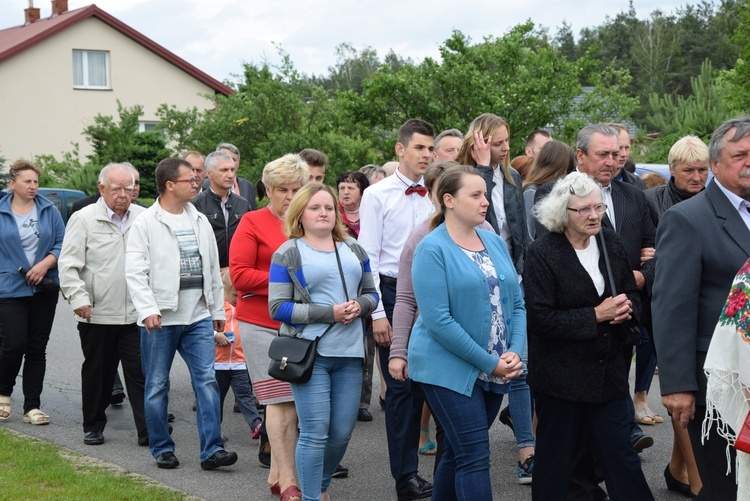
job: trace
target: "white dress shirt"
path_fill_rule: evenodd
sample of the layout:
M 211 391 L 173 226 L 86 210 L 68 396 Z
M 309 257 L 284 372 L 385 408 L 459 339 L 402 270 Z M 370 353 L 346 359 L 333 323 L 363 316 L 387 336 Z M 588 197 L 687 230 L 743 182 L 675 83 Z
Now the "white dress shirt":
M 397 279 L 400 256 L 404 245 L 410 233 L 434 212 L 434 207 L 429 197 L 413 193 L 407 196 L 405 192 L 413 183 L 396 169 L 394 174 L 375 184 L 368 187 L 363 193 L 360 209 L 360 233 L 357 241 L 368 253 L 376 289 L 380 292 L 380 274 Z M 381 299 L 376 309 L 372 314 L 373 320 L 386 317 Z M 419 179 L 418 184 L 424 186 L 423 179 Z
M 741 197 L 725 188 L 715 177 L 714 179 L 717 185 L 722 191 L 728 199 L 733 207 L 737 210 L 746 225 L 750 231 L 750 203 L 749 203 Z

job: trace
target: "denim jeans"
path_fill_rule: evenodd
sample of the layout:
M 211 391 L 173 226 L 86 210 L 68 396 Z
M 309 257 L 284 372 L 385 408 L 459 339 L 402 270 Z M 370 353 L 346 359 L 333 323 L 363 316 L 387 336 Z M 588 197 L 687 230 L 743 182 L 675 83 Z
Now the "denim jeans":
M 645 327 L 641 327 L 641 336 L 639 344 L 636 347 L 636 360 L 635 383 L 634 392 L 644 391 L 649 392 L 653 378 L 657 362 L 655 353 L 653 349 L 649 331 Z
M 319 501 L 321 492 L 327 490 L 336 467 L 344 456 L 356 422 L 361 392 L 363 359 L 348 357 L 325 357 L 317 355 L 311 379 L 306 383 L 291 385 L 300 425 L 300 432 L 295 455 L 298 476 L 304 501 Z
M 517 447 L 519 450 L 526 447 L 535 447 L 535 440 L 532 427 L 532 411 L 531 392 L 526 379 L 528 371 L 527 366 L 528 355 L 527 354 L 527 345 L 525 345 L 522 359 L 523 361 L 523 373 L 517 378 L 510 381 L 509 385 L 508 404 L 513 426 Z
M 175 354 L 178 350 L 189 370 L 197 405 L 196 416 L 200 442 L 200 460 L 205 461 L 217 451 L 224 448 L 221 436 L 220 423 L 219 391 L 214 368 L 215 354 L 212 319 L 206 318 L 189 325 L 164 326 L 148 334 L 145 328 L 140 327 L 142 365 L 145 378 L 145 410 L 151 454 L 156 457 L 165 452 L 175 450 L 175 444 L 168 432 L 168 424 L 167 420 L 169 375 Z
M 235 401 L 239 408 L 245 420 L 252 430 L 262 421 L 254 402 L 252 386 L 247 369 L 229 369 L 227 370 L 216 370 L 215 372 L 220 394 L 220 415 L 223 423 L 223 410 L 225 398 L 231 386 L 235 397 Z
M 502 403 L 503 395 L 485 391 L 475 384 L 471 396 L 468 397 L 443 387 L 421 383 L 425 394 L 433 411 L 445 430 L 445 451 L 435 474 L 432 500 L 493 500 L 490 476 L 490 464 L 489 429 L 496 418 Z

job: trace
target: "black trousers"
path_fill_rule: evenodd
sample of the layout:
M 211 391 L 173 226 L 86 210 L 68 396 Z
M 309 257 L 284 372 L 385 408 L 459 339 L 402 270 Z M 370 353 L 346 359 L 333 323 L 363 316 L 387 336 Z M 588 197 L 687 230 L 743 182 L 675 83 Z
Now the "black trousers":
M 402 488 L 418 471 L 418 452 L 421 412 L 424 401 L 423 394 L 411 380 L 399 381 L 391 377 L 388 368 L 390 349 L 378 346 L 380 363 L 384 379 L 387 385 L 386 398 L 386 430 L 391 473 L 396 482 L 396 489 Z M 392 317 L 396 294 L 396 280 L 380 275 L 381 298 L 385 309 L 387 319 L 392 323 Z
M 144 410 L 144 391 L 145 379 L 141 365 L 140 342 L 140 332 L 136 324 L 116 325 L 91 324 L 79 321 L 78 327 L 84 359 L 81 370 L 83 426 L 84 432 L 95 431 L 103 431 L 107 422 L 105 410 L 109 405 L 118 362 L 122 363 L 125 383 L 139 439 L 148 436 Z
M 52 293 L 39 293 L 26 297 L 4 299 L 0 300 L 0 395 L 10 396 L 23 362 L 23 373 L 24 413 L 41 406 L 41 396 L 46 368 L 46 349 L 54 318 L 59 293 Z
M 589 403 L 577 402 L 535 393 L 538 420 L 537 441 L 532 489 L 532 499 L 542 501 L 564 498 L 560 495 L 569 489 L 573 452 L 579 446 L 576 442 L 580 427 L 587 429 L 603 471 L 609 495 L 612 500 L 630 501 L 635 500 L 643 501 L 654 500 L 641 468 L 640 460 L 630 441 L 630 424 L 626 408 L 626 397 L 603 403 Z
M 696 407 L 695 418 L 688 423 L 688 430 L 692 448 L 703 486 L 696 499 L 703 501 L 719 500 L 724 501 L 733 501 L 737 499 L 736 469 L 736 450 L 729 446 L 731 473 L 727 475 L 727 441 L 717 433 L 716 422 L 711 428 L 707 440 L 702 445 L 701 440 L 703 420 L 706 412 L 706 405 Z

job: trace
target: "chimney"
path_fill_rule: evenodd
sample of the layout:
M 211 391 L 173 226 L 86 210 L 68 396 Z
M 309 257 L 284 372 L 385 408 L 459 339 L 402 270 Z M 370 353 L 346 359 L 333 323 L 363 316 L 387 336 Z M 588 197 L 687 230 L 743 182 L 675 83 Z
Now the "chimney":
M 52 12 L 52 17 L 62 14 L 68 11 L 68 0 L 51 0 Z
M 29 7 L 26 9 L 24 9 L 25 17 L 25 26 L 34 23 L 40 19 L 40 9 L 33 6 L 33 0 L 29 0 Z

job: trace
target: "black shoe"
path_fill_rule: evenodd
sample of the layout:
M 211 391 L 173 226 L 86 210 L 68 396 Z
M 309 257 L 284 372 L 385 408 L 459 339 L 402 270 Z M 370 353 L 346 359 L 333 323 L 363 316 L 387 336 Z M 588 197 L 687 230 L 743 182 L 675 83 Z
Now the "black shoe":
M 118 405 L 122 404 L 126 396 L 125 393 L 121 390 L 117 390 L 112 392 L 110 402 L 111 405 Z
M 141 446 L 148 446 L 149 444 L 149 439 L 148 435 L 144 435 L 146 436 L 139 436 L 138 439 L 138 445 Z M 168 425 L 168 431 L 169 435 L 172 435 L 173 429 L 172 425 Z
M 270 468 L 271 462 L 271 447 L 268 438 L 267 434 L 261 432 L 260 437 L 260 444 L 259 448 L 258 459 L 262 467 L 266 468 Z
M 102 431 L 91 431 L 85 433 L 84 438 L 84 444 L 89 445 L 100 445 L 104 443 L 104 437 Z
M 507 406 L 500 412 L 499 417 L 499 422 L 507 426 L 512 430 L 510 431 L 514 431 L 514 428 L 511 416 L 510 417 L 509 407 Z
M 238 403 L 236 402 L 235 401 L 233 408 L 233 412 L 236 413 L 241 413 L 241 411 Z
M 173 451 L 168 451 L 159 455 L 156 459 L 158 468 L 163 469 L 173 469 L 180 465 L 179 461 L 175 455 Z
M 168 423 L 174 422 L 175 420 L 175 418 L 174 414 L 170 413 L 168 413 L 167 418 Z
M 232 465 L 236 463 L 238 458 L 236 452 L 228 452 L 222 449 L 220 449 L 206 460 L 201 462 L 201 468 L 207 470 L 214 469 L 219 467 Z
M 349 469 L 346 467 L 340 464 L 338 464 L 333 474 L 332 473 L 332 478 L 345 478 L 347 477 L 349 473 Z
M 631 441 L 635 451 L 639 454 L 645 449 L 653 446 L 654 442 L 653 438 L 649 436 L 642 434 L 636 434 L 631 436 Z
M 397 490 L 397 496 L 399 501 L 408 501 L 427 498 L 431 497 L 433 488 L 432 484 L 423 479 L 417 475 L 415 475 L 400 489 Z
M 372 414 L 366 409 L 363 408 L 358 410 L 357 420 L 363 422 L 369 422 L 373 420 Z
M 384 398 L 380 397 L 379 398 L 379 403 L 381 411 L 385 411 L 385 409 L 386 403 Z
M 695 496 L 690 489 L 689 483 L 688 485 L 676 479 L 671 472 L 670 468 L 668 463 L 664 471 L 664 476 L 666 485 L 668 490 L 671 491 L 676 492 L 692 499 L 695 499 Z

